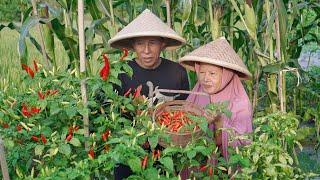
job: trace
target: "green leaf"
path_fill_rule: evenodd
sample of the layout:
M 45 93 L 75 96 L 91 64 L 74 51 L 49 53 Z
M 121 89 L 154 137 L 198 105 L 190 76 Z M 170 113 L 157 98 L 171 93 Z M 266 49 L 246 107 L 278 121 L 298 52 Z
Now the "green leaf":
M 249 159 L 247 158 L 242 158 L 240 161 L 241 166 L 244 167 L 249 167 L 251 165 Z
M 124 106 L 127 108 L 125 109 L 128 109 L 130 111 L 134 111 L 135 109 L 135 108 L 132 104 L 128 104 Z
M 66 155 L 67 156 L 69 156 L 71 153 L 71 148 L 69 144 L 61 144 L 59 147 L 59 152 Z
M 123 70 L 127 73 L 129 77 L 132 77 L 133 73 L 133 71 L 131 67 L 127 64 L 123 64 L 122 69 L 123 67 Z
M 23 64 L 27 64 L 28 52 L 27 53 L 26 39 L 29 35 L 29 30 L 40 22 L 48 23 L 53 18 L 48 19 L 33 17 L 35 16 L 29 16 L 22 25 L 20 29 L 20 33 L 18 46 L 18 50 L 20 57 L 21 63 Z
M 196 151 L 192 150 L 190 151 L 189 152 L 188 150 L 187 155 L 189 159 L 193 159 L 196 155 Z
M 77 109 L 74 107 L 67 107 L 65 110 L 66 113 L 69 119 L 73 118 L 76 114 L 77 113 Z
M 128 164 L 133 172 L 140 172 L 141 170 L 141 162 L 139 158 L 138 157 L 134 157 L 128 160 Z
M 271 64 L 268 64 L 263 67 L 263 71 L 267 73 L 277 73 L 281 70 L 283 69 L 283 64 L 281 63 L 275 63 Z
M 145 169 L 147 170 L 143 173 L 145 174 L 145 179 L 151 179 L 149 180 L 154 179 L 158 179 L 158 170 L 157 169 L 152 167 L 152 168 Z
M 83 109 L 78 109 L 78 112 L 83 116 L 88 114 L 89 113 L 89 109 L 87 108 L 81 108 Z
M 35 155 L 40 155 L 38 156 L 42 155 L 44 149 L 44 145 L 37 145 L 35 148 Z
M 70 144 L 71 144 L 76 147 L 80 147 L 81 145 L 81 143 L 78 138 L 73 138 L 70 140 Z
M 173 172 L 173 162 L 172 158 L 168 157 L 165 157 L 160 159 L 160 163 L 164 165 L 166 169 L 171 170 L 169 171 Z
M 119 86 L 121 86 L 121 81 L 118 79 L 114 77 L 109 77 L 108 81 Z
M 59 113 L 61 110 L 58 105 L 57 103 L 53 103 L 50 107 L 50 115 L 54 115 Z
M 182 28 L 183 28 L 188 20 L 191 13 L 192 7 L 192 1 L 190 0 L 180 0 L 179 3 L 179 8 L 182 12 L 182 17 L 181 15 L 182 23 Z
M 176 147 L 167 147 L 163 152 L 163 154 L 169 154 L 173 153 L 180 152 L 180 148 Z
M 199 126 L 200 127 L 202 131 L 206 132 L 208 128 L 208 123 L 205 121 L 204 121 L 200 123 Z
M 158 142 L 158 136 L 151 136 L 153 137 L 149 137 L 148 140 L 152 149 L 153 149 L 157 146 Z

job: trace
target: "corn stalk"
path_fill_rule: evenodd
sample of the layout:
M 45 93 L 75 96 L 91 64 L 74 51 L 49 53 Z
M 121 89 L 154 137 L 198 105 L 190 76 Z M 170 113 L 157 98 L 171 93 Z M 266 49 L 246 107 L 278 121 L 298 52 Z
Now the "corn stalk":
M 269 63 L 275 63 L 274 54 L 273 39 L 272 35 L 273 33 L 272 29 L 273 30 L 274 19 L 272 18 L 271 17 L 271 5 L 269 0 L 268 0 L 266 1 L 265 2 L 264 7 L 266 14 L 268 25 L 266 32 L 266 36 L 269 50 Z M 269 75 L 267 75 L 267 83 L 268 93 L 271 104 L 271 108 L 272 112 L 278 111 L 277 110 L 277 75 L 273 73 Z
M 287 39 L 286 32 L 286 22 L 285 18 L 286 12 L 283 11 L 287 10 L 285 8 L 282 0 L 275 0 L 274 5 L 275 3 L 275 8 L 277 11 L 276 19 L 275 19 L 276 36 L 276 40 L 277 52 L 279 60 L 280 61 L 284 64 L 286 61 L 285 62 L 286 56 L 285 58 L 286 52 L 286 47 L 287 47 L 286 43 Z M 279 74 L 279 89 L 280 107 L 281 111 L 286 112 L 286 83 L 285 76 L 286 72 L 284 71 L 280 71 Z
M 219 20 L 221 17 L 222 11 L 222 7 L 220 5 L 216 4 L 214 5 L 214 9 L 213 7 L 212 0 L 208 0 L 209 17 L 210 21 L 210 28 L 211 32 L 212 40 L 214 40 L 221 36 L 221 33 Z

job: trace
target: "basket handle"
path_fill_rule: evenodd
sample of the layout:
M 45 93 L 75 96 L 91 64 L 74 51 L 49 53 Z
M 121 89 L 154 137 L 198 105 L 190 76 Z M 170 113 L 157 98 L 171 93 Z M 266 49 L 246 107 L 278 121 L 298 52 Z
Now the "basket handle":
M 196 92 L 183 90 L 179 90 L 165 89 L 156 89 L 155 92 L 159 92 L 172 93 L 177 93 L 188 94 L 192 94 L 204 96 L 210 96 L 209 94 L 202 92 Z

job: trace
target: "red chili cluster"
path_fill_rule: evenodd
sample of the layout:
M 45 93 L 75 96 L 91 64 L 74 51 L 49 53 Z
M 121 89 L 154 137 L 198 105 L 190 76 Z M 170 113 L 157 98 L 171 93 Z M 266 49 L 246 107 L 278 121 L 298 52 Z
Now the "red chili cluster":
M 155 161 L 159 159 L 160 159 L 160 150 L 154 150 L 152 153 L 152 157 L 153 161 Z
M 43 144 L 46 144 L 47 142 L 47 141 L 46 137 L 42 134 L 40 134 L 40 138 Z M 38 142 L 39 142 L 39 138 L 37 136 L 33 135 L 32 134 L 31 138 L 33 141 Z
M 35 72 L 38 72 L 39 68 L 38 70 L 38 66 L 35 60 L 33 62 L 34 70 L 30 69 L 32 68 L 30 67 L 29 66 L 25 64 L 21 64 L 22 68 L 23 69 L 28 73 L 30 77 L 34 78 Z
M 185 125 L 189 125 L 193 123 L 193 121 L 189 118 L 188 118 L 186 113 L 183 111 L 181 111 L 177 110 L 179 111 L 169 112 L 162 112 L 160 116 L 158 117 L 157 121 L 160 125 L 164 125 L 166 127 L 172 132 L 179 132 L 181 128 L 185 126 Z M 195 129 L 200 128 L 197 126 L 195 126 Z
M 133 98 L 140 97 L 141 95 L 142 85 L 139 85 L 135 90 L 133 96 Z M 126 97 L 128 97 L 131 93 L 131 89 L 132 91 L 131 87 L 124 95 Z
M 107 129 L 101 136 L 101 137 L 103 141 L 107 141 L 109 136 L 110 136 L 110 130 Z
M 69 142 L 72 138 L 73 136 L 74 131 L 78 131 L 80 127 L 78 126 L 74 126 L 76 127 L 70 126 L 72 127 L 69 127 L 68 131 L 68 135 L 67 135 L 65 140 Z
M 42 91 L 38 91 L 38 93 L 37 93 L 40 100 L 46 99 L 44 98 L 50 95 L 54 95 L 59 91 L 57 89 L 53 90 L 48 89 L 45 93 L 40 92 Z
M 32 106 L 34 107 L 29 108 L 24 104 L 22 104 L 22 108 L 21 110 L 22 114 L 28 118 L 40 112 L 41 110 L 42 109 Z
M 214 175 L 213 174 L 213 167 L 210 166 L 208 169 L 207 165 L 201 165 L 199 168 L 200 171 L 202 172 L 206 172 L 208 170 L 209 177 L 210 176 Z

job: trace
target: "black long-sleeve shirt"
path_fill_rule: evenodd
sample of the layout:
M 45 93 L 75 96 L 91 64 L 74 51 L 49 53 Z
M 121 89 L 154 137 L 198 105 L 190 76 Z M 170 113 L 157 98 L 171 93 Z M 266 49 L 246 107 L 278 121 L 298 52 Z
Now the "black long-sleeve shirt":
M 160 89 L 183 90 L 189 90 L 189 83 L 187 73 L 185 69 L 179 64 L 175 62 L 163 58 L 160 65 L 154 69 L 146 69 L 139 66 L 135 60 L 129 61 L 128 64 L 133 70 L 133 75 L 131 79 L 127 74 L 120 74 L 119 79 L 122 83 L 122 87 L 118 87 L 119 95 L 124 95 L 131 87 L 132 91 L 140 85 L 142 85 L 141 95 L 144 95 L 148 97 L 149 89 L 147 85 L 147 81 L 151 81 L 155 88 L 157 85 Z M 188 94 L 181 94 L 175 99 L 183 100 L 187 98 Z M 172 96 L 177 94 L 161 93 L 168 96 Z

